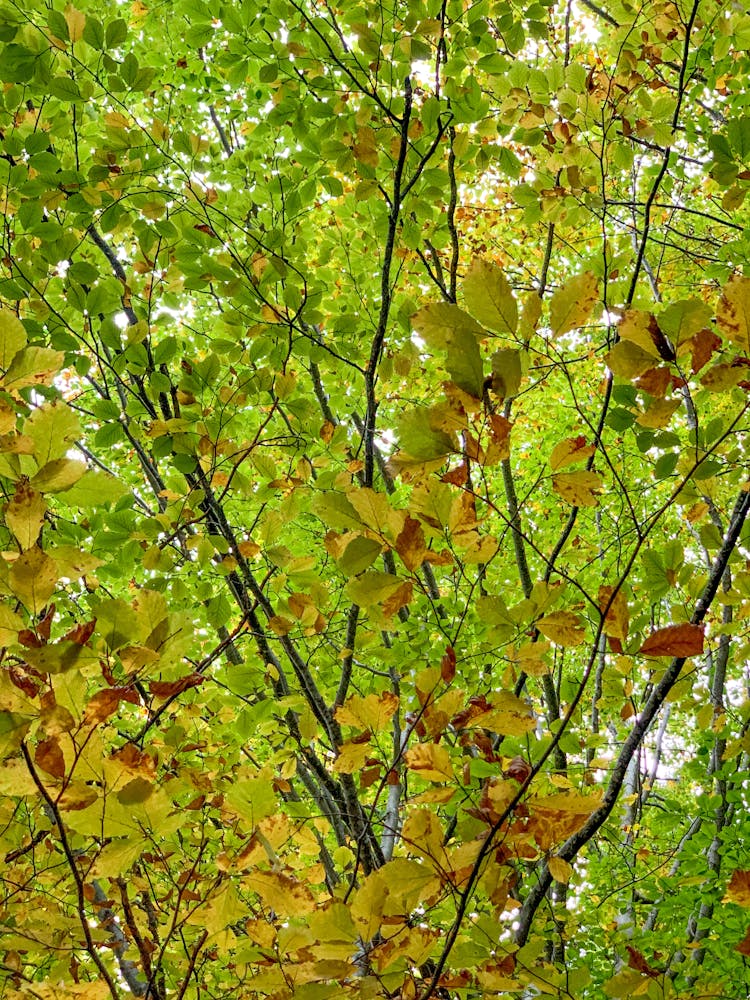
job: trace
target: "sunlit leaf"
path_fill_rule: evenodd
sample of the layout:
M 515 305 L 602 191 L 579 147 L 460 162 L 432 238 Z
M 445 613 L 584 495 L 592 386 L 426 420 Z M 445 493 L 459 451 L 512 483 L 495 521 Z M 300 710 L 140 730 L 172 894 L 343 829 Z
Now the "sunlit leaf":
M 602 480 L 598 473 L 591 471 L 578 471 L 580 472 L 558 473 L 553 476 L 553 488 L 560 497 L 568 503 L 575 506 L 592 507 L 598 506 L 599 500 L 597 495 L 601 490 L 603 485 Z
M 453 770 L 448 752 L 443 746 L 436 744 L 428 744 L 420 743 L 405 752 L 405 761 L 408 768 L 427 780 L 438 781 L 449 780 L 453 778 Z
M 718 305 L 716 316 L 719 328 L 726 337 L 746 354 L 750 353 L 750 278 L 738 275 L 733 275 L 724 287 L 723 293 Z
M 553 295 L 550 304 L 550 324 L 554 337 L 562 334 L 581 327 L 588 321 L 598 300 L 598 282 L 593 272 L 586 272 L 570 277 Z

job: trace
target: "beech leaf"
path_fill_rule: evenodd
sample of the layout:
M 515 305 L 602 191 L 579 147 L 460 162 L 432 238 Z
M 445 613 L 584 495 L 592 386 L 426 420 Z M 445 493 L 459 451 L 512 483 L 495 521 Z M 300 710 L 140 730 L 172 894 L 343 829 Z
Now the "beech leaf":
M 472 316 L 488 329 L 498 334 L 515 334 L 518 323 L 518 307 L 510 285 L 501 268 L 489 261 L 475 256 L 464 278 L 462 287 L 467 307 Z
M 671 625 L 656 631 L 649 636 L 640 647 L 639 652 L 644 655 L 657 657 L 661 656 L 686 657 L 702 654 L 704 646 L 704 631 L 702 626 L 690 623 L 683 623 L 676 625 Z
M 568 279 L 553 295 L 550 304 L 550 325 L 554 336 L 558 336 L 584 325 L 588 320 L 598 299 L 598 280 L 592 272 L 583 272 Z

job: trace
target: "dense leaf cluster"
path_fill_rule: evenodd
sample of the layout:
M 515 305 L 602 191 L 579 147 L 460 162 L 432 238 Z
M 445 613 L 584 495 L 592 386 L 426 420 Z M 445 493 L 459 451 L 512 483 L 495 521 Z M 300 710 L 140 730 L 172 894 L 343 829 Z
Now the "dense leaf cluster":
M 750 386 L 750 284 L 745 199 L 750 183 L 750 14 L 722 0 L 544 0 L 392 0 L 392 4 L 317 0 L 173 0 L 168 4 L 0 0 L 0 542 L 0 1000 L 198 999 L 305 1000 L 500 996 L 734 998 L 748 992 L 750 876 L 747 780 L 750 770 L 748 390 Z

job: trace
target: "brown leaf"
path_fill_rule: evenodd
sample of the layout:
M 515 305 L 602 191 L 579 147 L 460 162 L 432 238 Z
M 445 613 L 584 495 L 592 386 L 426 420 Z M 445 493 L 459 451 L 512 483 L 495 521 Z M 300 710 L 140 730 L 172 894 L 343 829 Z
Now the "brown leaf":
M 525 782 L 531 773 L 532 769 L 531 765 L 521 756 L 514 756 L 510 761 L 505 771 L 503 772 L 505 777 L 513 779 L 521 784 Z
M 670 625 L 651 634 L 642 645 L 639 651 L 641 654 L 655 657 L 662 656 L 685 657 L 702 654 L 704 646 L 704 634 L 702 626 L 690 623 L 684 623 L 677 625 Z
M 652 978 L 659 977 L 662 973 L 658 970 L 650 966 L 644 956 L 638 951 L 630 945 L 625 945 L 628 952 L 628 967 L 636 970 Z
M 692 346 L 691 357 L 691 371 L 694 374 L 704 367 L 714 354 L 721 346 L 722 342 L 720 337 L 715 333 L 708 329 L 703 329 L 697 333 L 692 337 L 690 342 Z
M 202 684 L 205 678 L 202 674 L 194 672 L 175 681 L 169 682 L 155 681 L 149 682 L 149 692 L 156 697 L 163 698 L 171 697 L 180 693 L 192 687 L 196 687 Z
M 734 950 L 745 956 L 750 956 L 750 929 L 749 927 L 744 939 L 736 945 Z
M 44 642 L 48 642 L 50 638 L 51 626 L 55 614 L 56 608 L 54 602 L 48 606 L 48 607 L 44 616 L 38 624 L 36 628 L 37 634 L 41 637 Z
M 652 314 L 650 317 L 648 330 L 653 344 L 662 360 L 673 363 L 676 359 L 674 349 L 672 345 L 661 329 L 655 316 Z
M 111 759 L 119 764 L 125 771 L 150 778 L 154 778 L 156 773 L 156 760 L 150 755 L 141 751 L 132 743 L 129 743 L 111 754 Z
M 39 686 L 31 678 L 28 674 L 15 666 L 11 665 L 8 669 L 8 675 L 12 684 L 24 692 L 29 698 L 35 698 L 39 692 Z
M 510 458 L 510 435 L 513 425 L 511 421 L 499 414 L 490 414 L 489 419 L 490 442 L 487 446 L 486 462 L 491 465 Z
M 423 529 L 419 521 L 407 515 L 403 527 L 395 540 L 395 549 L 409 571 L 413 572 L 424 562 L 426 554 L 426 543 Z
M 466 464 L 462 462 L 457 466 L 447 472 L 441 477 L 441 481 L 450 484 L 458 486 L 462 486 L 467 482 L 468 476 L 468 472 Z
M 21 629 L 18 634 L 18 640 L 21 645 L 27 648 L 40 648 L 43 644 L 43 640 L 39 638 L 34 630 L 28 629 Z
M 411 580 L 407 580 L 402 583 L 382 604 L 383 613 L 385 617 L 389 617 L 411 602 L 413 594 L 413 585 Z
M 37 744 L 35 751 L 35 764 L 42 770 L 56 778 L 63 778 L 65 775 L 65 767 L 64 756 L 56 736 L 51 736 Z
M 446 647 L 446 651 L 441 661 L 441 678 L 447 685 L 454 679 L 456 670 L 456 658 L 455 651 L 451 645 Z
M 651 396 L 660 398 L 664 397 L 672 381 L 672 376 L 668 368 L 662 367 L 649 369 L 636 379 L 635 384 L 638 388 Z
M 71 629 L 64 637 L 65 640 L 68 640 L 78 645 L 86 645 L 92 634 L 96 625 L 96 619 L 92 619 L 91 621 L 78 624 Z
M 88 725 L 95 725 L 104 721 L 116 712 L 120 701 L 124 700 L 136 705 L 140 703 L 138 695 L 133 688 L 129 687 L 111 687 L 103 689 L 94 694 L 87 704 L 84 715 L 84 722 Z

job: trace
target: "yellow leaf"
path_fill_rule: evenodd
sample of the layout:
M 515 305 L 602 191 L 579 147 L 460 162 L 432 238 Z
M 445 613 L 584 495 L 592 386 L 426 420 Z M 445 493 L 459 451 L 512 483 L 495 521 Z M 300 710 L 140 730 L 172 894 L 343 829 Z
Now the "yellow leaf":
M 23 348 L 14 356 L 3 381 L 4 388 L 15 392 L 24 387 L 36 385 L 49 385 L 62 366 L 64 359 L 64 352 L 41 347 L 32 346 Z
M 372 755 L 372 751 L 369 742 L 360 743 L 352 742 L 347 742 L 338 748 L 338 755 L 333 765 L 333 770 L 338 773 L 352 774 L 362 769 L 366 759 Z
M 13 593 L 30 612 L 37 614 L 43 609 L 54 592 L 58 577 L 57 563 L 35 545 L 26 551 L 12 564 L 9 574 L 9 582 Z
M 598 809 L 601 803 L 601 792 L 586 796 L 576 792 L 563 792 L 537 799 L 533 803 L 535 811 L 543 810 L 569 814 L 579 816 L 585 816 L 590 815 Z
M 521 736 L 535 728 L 536 724 L 535 717 L 526 703 L 511 692 L 505 691 L 492 696 L 490 709 L 474 717 L 467 723 L 467 727 L 481 727 L 502 735 Z
M 25 626 L 23 619 L 4 603 L 0 604 L 0 646 L 6 646 L 17 641 L 18 632 L 22 630 Z
M 0 307 L 0 368 L 7 370 L 13 358 L 27 343 L 27 336 L 25 328 L 19 319 L 8 309 Z
M 567 884 L 573 873 L 573 869 L 569 862 L 557 856 L 551 856 L 548 861 L 549 870 L 553 878 L 559 883 Z
M 365 878 L 355 895 L 350 906 L 351 915 L 363 941 L 371 941 L 381 926 L 385 906 L 389 891 L 389 884 L 378 870 Z
M 84 474 L 87 470 L 85 463 L 74 459 L 60 458 L 48 462 L 30 479 L 30 486 L 42 493 L 54 493 L 63 492 L 75 484 Z
M 257 893 L 265 905 L 274 910 L 279 917 L 301 916 L 314 911 L 315 901 L 310 890 L 300 880 L 278 872 L 254 871 L 243 878 L 243 887 L 251 890 Z
M 336 720 L 340 723 L 353 726 L 361 730 L 369 730 L 374 733 L 379 732 L 386 728 L 390 720 L 398 708 L 399 700 L 397 696 L 391 692 L 386 691 L 379 695 L 371 694 L 364 697 L 356 695 L 351 696 L 343 706 L 339 706 L 335 714 Z
M 64 10 L 64 15 L 68 30 L 69 38 L 72 43 L 76 42 L 82 38 L 86 20 L 86 15 L 69 3 Z
M 718 327 L 721 331 L 731 342 L 739 347 L 745 354 L 750 353 L 750 278 L 738 275 L 734 275 L 727 283 L 724 288 L 722 297 L 719 302 L 716 315 Z
M 539 620 L 536 624 L 540 632 L 557 645 L 564 647 L 569 646 L 578 646 L 584 642 L 586 635 L 579 616 L 571 612 L 565 611 L 556 611 Z
M 27 481 L 21 480 L 16 485 L 15 493 L 5 510 L 5 520 L 23 550 L 31 548 L 37 541 L 47 509 L 47 505 L 42 496 L 30 487 Z
M 585 460 L 595 453 L 595 445 L 586 445 L 586 438 L 581 435 L 574 438 L 567 438 L 557 444 L 550 455 L 549 463 L 551 468 L 554 472 L 568 465 Z
M 230 882 L 225 882 L 218 891 L 189 913 L 186 919 L 187 923 L 205 928 L 208 932 L 209 939 L 222 931 L 229 925 L 234 923 L 248 915 L 248 906 L 240 900 L 234 887 Z
M 587 322 L 598 299 L 598 280 L 592 272 L 584 272 L 569 279 L 553 294 L 550 305 L 550 325 L 554 336 L 558 336 L 571 330 L 579 328 Z
M 700 384 L 710 392 L 721 392 L 732 388 L 745 379 L 746 369 L 738 365 L 719 363 L 707 370 L 700 378 Z
M 595 493 L 600 491 L 603 484 L 600 476 L 592 471 L 579 471 L 581 472 L 559 473 L 553 476 L 553 487 L 556 493 L 564 500 L 572 505 L 582 507 L 598 507 L 598 500 Z
M 617 328 L 617 332 L 620 340 L 634 344 L 653 359 L 660 357 L 652 335 L 656 328 L 656 320 L 652 313 L 637 309 L 629 309 L 624 312 Z
M 379 870 L 386 882 L 390 887 L 391 897 L 386 908 L 388 915 L 400 914 L 408 915 L 418 906 L 440 889 L 440 880 L 430 866 L 411 859 L 397 858 L 390 861 Z
M 646 410 L 638 416 L 636 422 L 641 426 L 649 428 L 661 428 L 666 426 L 669 422 L 673 414 L 681 404 L 681 399 L 657 399 L 653 400 Z
M 407 767 L 427 780 L 438 781 L 453 780 L 454 774 L 448 751 L 442 746 L 435 744 L 418 744 L 406 751 L 404 756 Z

